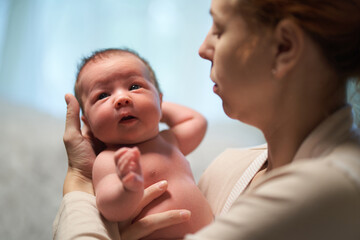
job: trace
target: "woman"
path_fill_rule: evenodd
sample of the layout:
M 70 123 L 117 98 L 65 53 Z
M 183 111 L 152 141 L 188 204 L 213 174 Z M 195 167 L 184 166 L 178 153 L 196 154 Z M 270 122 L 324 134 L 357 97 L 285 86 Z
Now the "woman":
M 351 106 L 346 103 L 346 85 L 349 78 L 360 78 L 360 0 L 212 0 L 210 13 L 215 21 L 199 51 L 200 56 L 212 62 L 211 78 L 214 83 L 214 92 L 221 97 L 225 113 L 230 117 L 257 127 L 262 131 L 267 141 L 267 147 L 227 151 L 214 161 L 201 178 L 199 185 L 210 203 L 214 212 L 218 216 L 215 222 L 194 235 L 190 235 L 185 239 L 360 239 L 360 134 L 353 124 Z M 70 167 L 64 185 L 65 198 L 56 223 L 58 237 L 68 230 L 96 238 L 103 234 L 105 238 L 119 238 L 110 231 L 97 231 L 95 227 L 111 228 L 110 224 L 101 221 L 96 210 L 90 203 L 94 196 L 84 193 L 76 195 L 75 190 L 93 194 L 91 182 L 87 177 L 90 170 L 84 162 L 95 157 L 89 143 L 80 135 L 77 105 L 73 98 L 67 95 L 68 108 L 67 125 L 64 139 L 68 153 Z M 154 215 L 132 225 L 122 233 L 122 239 L 137 239 L 156 229 L 183 221 L 178 210 Z M 93 214 L 73 213 L 75 220 L 67 217 L 66 210 L 74 209 L 77 203 L 80 209 L 92 208 Z M 145 205 L 163 191 L 155 186 L 148 189 L 143 204 Z M 93 226 L 80 230 L 77 218 L 91 222 Z

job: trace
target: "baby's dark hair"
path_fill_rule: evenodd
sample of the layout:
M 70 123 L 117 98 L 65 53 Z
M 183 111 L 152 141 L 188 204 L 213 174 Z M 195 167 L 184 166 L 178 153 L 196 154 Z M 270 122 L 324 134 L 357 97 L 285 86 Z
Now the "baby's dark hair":
M 90 56 L 82 58 L 82 59 L 78 66 L 78 70 L 76 76 L 76 80 L 74 89 L 75 97 L 76 97 L 82 111 L 84 110 L 83 101 L 82 103 L 81 94 L 81 90 L 79 82 L 79 77 L 86 64 L 92 61 L 96 61 L 97 60 L 102 59 L 116 55 L 128 54 L 132 54 L 133 55 L 142 61 L 148 70 L 149 72 L 150 80 L 154 85 L 159 93 L 160 94 L 162 93 L 157 79 L 154 71 L 147 60 L 142 57 L 135 51 L 131 49 L 127 48 L 105 48 L 107 49 L 102 49 L 94 51 Z

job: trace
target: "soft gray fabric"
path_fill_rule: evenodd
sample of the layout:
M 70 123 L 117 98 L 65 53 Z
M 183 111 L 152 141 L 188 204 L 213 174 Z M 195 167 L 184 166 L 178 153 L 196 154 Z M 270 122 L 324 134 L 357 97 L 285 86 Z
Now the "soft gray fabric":
M 64 128 L 63 120 L 58 120 L 46 115 L 27 108 L 1 101 L 0 102 L 0 160 L 1 164 L 0 171 L 0 229 L 1 239 L 47 239 L 51 239 L 51 226 L 55 215 L 58 209 L 62 195 L 62 183 L 65 175 L 66 167 L 66 156 L 65 149 L 62 142 L 62 136 Z

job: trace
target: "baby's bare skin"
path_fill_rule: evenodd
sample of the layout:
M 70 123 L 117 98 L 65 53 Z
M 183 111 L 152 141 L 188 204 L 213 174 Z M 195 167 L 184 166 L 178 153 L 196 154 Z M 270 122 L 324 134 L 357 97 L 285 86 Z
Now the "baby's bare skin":
M 184 156 L 193 151 L 201 143 L 206 131 L 206 120 L 201 114 L 190 108 L 177 104 L 162 101 L 162 94 L 157 87 L 156 80 L 143 60 L 135 54 L 121 50 L 108 50 L 86 63 L 79 74 L 76 85 L 76 91 L 79 99 L 82 104 L 83 114 L 81 118 L 85 126 L 91 130 L 92 135 L 106 146 L 105 150 L 98 154 L 94 163 L 92 176 L 97 206 L 102 215 L 109 221 L 119 222 L 121 226 L 150 214 L 175 209 L 185 209 L 191 211 L 191 217 L 188 222 L 155 232 L 146 239 L 180 239 L 187 233 L 193 233 L 211 222 L 213 218 L 211 210 L 205 199 L 195 184 L 189 165 Z M 167 180 L 168 187 L 167 192 L 152 202 L 139 213 L 139 209 L 145 188 L 162 180 Z M 169 128 L 159 132 L 159 122 L 165 123 Z
M 150 235 L 148 239 L 166 236 L 170 236 L 179 237 L 174 235 L 174 233 L 180 234 L 181 237 L 186 233 L 195 232 L 211 222 L 213 218 L 212 212 L 205 198 L 196 185 L 188 162 L 180 151 L 172 145 L 168 143 L 159 136 L 156 138 L 137 147 L 142 151 L 141 159 L 141 166 L 143 166 L 143 172 L 145 188 L 165 178 L 168 182 L 168 189 L 167 193 L 163 195 L 146 207 L 139 216 L 140 218 L 149 214 L 166 211 L 172 209 L 187 209 L 191 211 L 191 216 L 190 221 L 160 230 Z
M 133 205 L 136 205 L 136 198 L 132 196 L 137 194 L 142 197 L 144 188 L 162 180 L 167 180 L 168 184 L 167 192 L 146 206 L 142 211 L 133 221 L 142 218 L 147 215 L 174 209 L 187 209 L 191 211 L 191 217 L 189 221 L 184 223 L 159 230 L 150 235 L 145 239 L 161 239 L 159 238 L 174 239 L 181 238 L 187 233 L 192 233 L 197 231 L 210 223 L 213 219 L 211 210 L 206 200 L 196 185 L 188 162 L 183 155 L 177 148 L 170 144 L 160 135 L 154 138 L 141 144 L 136 145 L 138 149 L 134 148 L 122 148 L 122 154 L 116 154 L 115 162 L 113 162 L 114 170 L 118 175 L 119 181 L 123 186 L 123 191 L 121 198 L 124 198 L 127 194 L 132 200 Z M 109 154 L 114 154 L 116 150 L 105 150 L 104 153 Z M 95 188 L 97 184 L 95 175 L 94 182 Z M 129 170 L 125 165 L 131 166 Z M 126 163 L 121 164 L 124 159 Z M 94 166 L 96 172 L 96 163 Z M 125 152 L 129 152 L 128 156 Z M 141 166 L 141 170 L 137 168 Z

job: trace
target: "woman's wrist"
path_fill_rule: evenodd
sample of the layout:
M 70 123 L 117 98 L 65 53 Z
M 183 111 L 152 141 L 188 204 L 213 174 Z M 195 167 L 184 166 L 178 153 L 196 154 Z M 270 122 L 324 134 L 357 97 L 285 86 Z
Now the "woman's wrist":
M 63 187 L 63 196 L 68 193 L 71 192 L 76 191 L 80 191 L 95 195 L 94 192 L 92 181 L 90 178 L 86 177 L 78 170 L 71 167 L 69 167 L 65 179 Z

